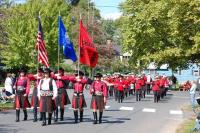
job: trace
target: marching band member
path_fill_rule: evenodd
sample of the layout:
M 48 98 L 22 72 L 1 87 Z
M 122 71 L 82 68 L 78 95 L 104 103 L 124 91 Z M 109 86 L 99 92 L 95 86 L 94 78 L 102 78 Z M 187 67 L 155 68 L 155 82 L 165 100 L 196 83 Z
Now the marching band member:
M 97 124 L 97 110 L 99 110 L 99 123 L 102 123 L 102 118 L 103 110 L 105 107 L 107 96 L 107 88 L 106 83 L 105 83 L 101 80 L 102 76 L 102 74 L 101 73 L 97 73 L 95 76 L 96 78 L 94 82 L 92 84 L 90 88 L 90 92 L 92 95 L 91 105 L 91 109 L 93 109 L 94 123 L 95 124 Z
M 142 96 L 142 89 L 141 91 L 142 87 L 142 83 L 140 82 L 142 82 L 141 77 L 139 74 L 136 78 L 135 88 L 136 92 L 136 101 L 140 101 Z
M 121 75 L 119 75 L 119 79 L 115 82 L 115 86 L 117 91 L 117 95 L 118 103 L 122 102 L 120 103 L 122 103 L 124 98 L 124 90 L 125 84 L 123 80 L 123 76 Z
M 24 113 L 24 120 L 26 121 L 28 116 L 27 113 L 27 112 L 26 108 L 31 106 L 30 105 L 30 104 L 28 100 L 28 96 L 30 91 L 30 81 L 26 75 L 26 70 L 22 69 L 19 72 L 20 74 L 18 78 L 17 78 L 13 88 L 15 89 L 15 103 L 14 105 L 16 109 L 16 122 L 19 122 L 20 110 L 20 108 L 22 108 Z
M 71 80 L 74 84 L 74 92 L 72 100 L 72 107 L 74 111 L 75 123 L 78 123 L 78 108 L 80 112 L 80 122 L 84 121 L 83 120 L 83 108 L 86 107 L 87 107 L 83 93 L 85 84 L 87 83 L 87 80 L 83 78 L 84 74 L 82 71 L 76 71 L 78 72 L 74 75 L 76 76 L 75 78 Z
M 42 120 L 43 118 L 42 126 L 45 126 L 46 124 L 46 112 L 48 112 L 48 125 L 51 125 L 52 112 L 53 112 L 55 104 L 54 101 L 57 96 L 57 87 L 54 79 L 50 78 L 50 76 L 51 70 L 47 68 L 44 71 L 44 78 L 41 80 L 40 81 L 38 87 L 38 97 L 40 101 L 39 105 L 40 109 L 40 111 L 42 114 Z
M 43 79 L 44 75 L 44 73 L 43 69 L 39 68 L 38 70 L 38 74 L 35 75 L 29 74 L 28 77 L 30 80 L 30 81 L 34 81 L 34 87 L 32 96 L 31 101 L 31 107 L 33 107 L 33 110 L 34 118 L 33 122 L 36 122 L 37 120 L 37 107 L 39 107 L 38 92 L 38 85 L 41 79 Z M 41 112 L 40 115 L 40 120 L 42 120 L 41 116 Z
M 169 88 L 169 86 L 170 84 L 168 79 L 167 76 L 164 76 L 165 81 L 164 86 L 165 90 L 164 88 L 164 95 L 165 97 Z
M 57 96 L 55 101 L 56 101 L 55 119 L 55 122 L 57 122 L 58 116 L 58 106 L 60 106 L 60 120 L 63 121 L 64 117 L 64 106 L 70 104 L 71 104 L 70 100 L 67 93 L 66 89 L 68 89 L 69 79 L 70 77 L 69 76 L 65 76 L 64 74 L 64 70 L 63 68 L 59 68 L 58 74 L 59 75 L 55 76 L 57 88 L 58 88 L 58 96 Z
M 127 98 L 128 96 L 128 95 L 130 84 L 128 76 L 126 76 L 123 81 L 124 81 L 124 93 Z
M 160 83 L 159 76 L 156 76 L 155 79 L 156 80 L 152 82 L 152 88 L 154 95 L 154 101 L 156 104 L 159 100 L 160 95 L 159 97 L 160 87 Z
M 151 88 L 152 79 L 150 74 L 148 74 L 147 77 L 147 83 L 146 81 L 147 87 L 147 94 L 150 94 Z
M 146 90 L 146 82 L 147 78 L 145 74 L 146 73 L 143 73 L 141 79 L 141 87 L 142 93 L 142 97 L 145 98 Z

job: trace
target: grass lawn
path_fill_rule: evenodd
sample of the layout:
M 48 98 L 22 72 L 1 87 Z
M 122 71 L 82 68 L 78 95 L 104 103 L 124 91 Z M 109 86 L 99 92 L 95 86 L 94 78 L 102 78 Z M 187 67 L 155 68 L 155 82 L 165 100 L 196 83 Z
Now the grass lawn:
M 186 121 L 177 129 L 176 133 L 200 133 L 200 131 L 196 132 L 194 132 L 192 131 L 196 124 L 196 122 L 195 118 L 193 119 L 191 119 Z
M 0 103 L 0 111 L 11 109 L 13 109 L 13 103 Z
M 183 110 L 187 112 L 190 112 L 190 117 L 181 124 L 176 131 L 176 133 L 200 133 L 200 131 L 196 132 L 193 132 L 193 130 L 196 124 L 196 118 L 197 114 L 194 114 L 190 105 L 189 106 L 187 105 L 188 106 L 183 106 L 182 109 Z M 195 108 L 195 112 L 200 112 L 200 106 L 198 105 L 196 105 Z

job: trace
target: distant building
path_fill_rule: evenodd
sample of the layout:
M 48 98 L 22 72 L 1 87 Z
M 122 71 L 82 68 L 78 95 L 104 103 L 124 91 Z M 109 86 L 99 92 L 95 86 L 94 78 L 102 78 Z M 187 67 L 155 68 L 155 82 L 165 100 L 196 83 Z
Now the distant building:
M 196 80 L 200 74 L 200 70 L 199 66 L 195 65 L 197 64 L 192 64 L 188 69 L 184 70 L 179 70 L 176 72 L 171 72 L 173 71 L 169 68 L 168 64 L 165 64 L 158 68 L 158 67 L 153 64 L 155 63 L 150 63 L 150 64 L 145 71 L 146 74 L 149 73 L 154 76 L 156 74 L 163 75 L 163 74 L 167 76 L 172 76 L 173 73 L 175 77 L 177 77 L 179 83 L 186 82 L 184 81 L 191 80 L 189 81 L 193 80 Z

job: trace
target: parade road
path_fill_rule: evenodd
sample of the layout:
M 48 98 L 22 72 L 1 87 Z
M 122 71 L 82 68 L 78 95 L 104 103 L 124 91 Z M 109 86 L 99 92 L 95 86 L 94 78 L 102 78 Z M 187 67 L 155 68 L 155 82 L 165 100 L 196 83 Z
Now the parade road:
M 168 92 L 167 96 L 163 99 L 157 103 L 153 103 L 153 95 L 147 95 L 147 97 L 139 102 L 136 102 L 135 96 L 130 96 L 125 99 L 123 103 L 117 103 L 113 98 L 109 98 L 103 116 L 103 123 L 94 125 L 92 112 L 90 106 L 91 95 L 89 95 L 89 90 L 85 90 L 85 95 L 87 106 L 84 111 L 84 120 L 80 123 L 74 124 L 74 118 L 73 111 L 70 105 L 66 106 L 64 120 L 65 121 L 54 123 L 52 119 L 52 125 L 48 125 L 43 127 L 41 125 L 42 122 L 40 121 L 33 123 L 33 116 L 32 111 L 33 110 L 29 109 L 28 114 L 28 121 L 23 121 L 23 115 L 22 110 L 20 116 L 20 122 L 16 123 L 15 120 L 15 110 L 0 112 L 0 133 L 60 133 L 64 132 L 73 133 L 174 133 L 178 125 L 185 119 L 187 114 L 181 110 L 181 106 L 189 104 L 189 92 Z M 71 99 L 72 94 L 72 90 L 68 90 L 68 93 Z

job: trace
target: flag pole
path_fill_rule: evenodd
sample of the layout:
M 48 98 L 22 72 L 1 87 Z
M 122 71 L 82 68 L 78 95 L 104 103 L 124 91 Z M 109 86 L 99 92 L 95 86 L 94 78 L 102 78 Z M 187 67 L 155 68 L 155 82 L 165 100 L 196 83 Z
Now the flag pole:
M 80 36 L 81 32 L 80 29 L 81 31 L 80 27 L 79 25 L 79 41 L 78 44 L 79 42 L 78 47 L 78 75 L 79 77 L 80 65 L 80 43 L 81 39 L 80 41 L 81 34 Z M 80 17 L 79 24 L 80 26 L 80 23 L 82 19 L 82 14 L 80 12 Z
M 60 47 L 59 40 L 58 41 L 58 69 L 57 69 L 59 72 L 60 60 Z M 60 14 L 60 10 L 59 13 L 59 17 L 62 16 Z M 58 22 L 60 23 L 60 21 Z M 57 38 L 59 39 L 59 37 Z M 59 18 L 59 19 L 60 19 L 61 18 Z M 59 24 L 59 25 L 60 25 L 61 24 Z M 59 31 L 58 30 L 58 32 L 59 32 Z
M 88 18 L 87 22 L 88 20 L 87 27 L 89 27 L 89 23 L 90 15 L 90 0 L 88 0 Z
M 94 5 L 92 7 L 92 26 L 94 26 Z M 91 66 L 90 71 L 91 69 L 91 75 L 90 75 L 93 80 L 94 70 Z M 94 43 L 94 31 L 92 29 L 92 40 Z M 95 3 L 95 0 L 94 0 L 94 4 Z
M 36 83 L 37 87 L 39 83 L 38 84 L 39 80 L 38 78 L 39 66 L 39 49 L 40 45 L 39 47 L 40 43 L 35 42 L 37 43 L 37 75 L 36 73 L 37 77 L 37 85 Z M 38 21 L 40 21 L 40 16 L 40 12 L 39 10 L 39 15 L 38 19 L 39 19 Z M 37 25 L 39 26 L 39 24 Z M 38 28 L 39 28 L 40 27 L 38 27 Z M 38 34 L 38 33 L 37 32 L 37 34 Z

